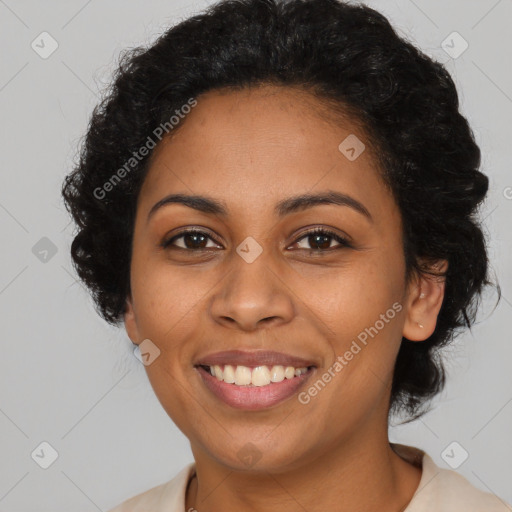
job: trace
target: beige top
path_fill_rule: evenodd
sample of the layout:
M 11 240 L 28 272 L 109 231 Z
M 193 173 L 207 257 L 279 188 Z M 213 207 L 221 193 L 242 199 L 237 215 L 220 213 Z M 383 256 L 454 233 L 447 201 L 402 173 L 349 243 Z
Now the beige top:
M 392 447 L 402 458 L 422 468 L 422 476 L 418 487 L 411 501 L 404 512 L 512 512 L 512 507 L 493 494 L 481 491 L 475 487 L 455 471 L 439 468 L 427 454 L 418 448 L 392 443 Z M 185 512 L 185 495 L 188 482 L 195 473 L 195 464 L 193 461 L 183 468 L 172 480 L 150 489 L 125 501 L 107 512 Z

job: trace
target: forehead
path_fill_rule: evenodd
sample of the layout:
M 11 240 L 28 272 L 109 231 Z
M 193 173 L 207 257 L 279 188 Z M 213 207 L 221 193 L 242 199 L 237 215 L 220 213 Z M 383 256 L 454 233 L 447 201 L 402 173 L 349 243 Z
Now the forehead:
M 284 87 L 267 86 L 252 89 L 211 91 L 197 98 L 197 104 L 181 123 L 178 130 L 159 144 L 153 153 L 148 172 L 140 194 L 141 208 L 147 210 L 166 194 L 175 192 L 214 196 L 224 201 L 233 214 L 261 209 L 265 201 L 269 207 L 288 196 L 329 189 L 349 194 L 364 203 L 369 202 L 377 216 L 381 210 L 389 207 L 390 196 L 380 177 L 380 172 L 370 150 L 371 143 L 358 123 L 334 114 L 328 107 L 306 92 Z M 357 158 L 353 158 L 354 152 L 346 154 L 347 145 L 355 147 Z

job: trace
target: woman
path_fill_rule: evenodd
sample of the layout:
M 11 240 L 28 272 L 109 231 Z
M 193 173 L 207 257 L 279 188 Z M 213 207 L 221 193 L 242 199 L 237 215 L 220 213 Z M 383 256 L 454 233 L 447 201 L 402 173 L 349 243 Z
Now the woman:
M 189 439 L 195 460 L 170 481 L 127 500 L 111 512 L 160 511 L 279 510 L 502 511 L 511 509 L 493 494 L 482 492 L 454 472 L 438 468 L 422 450 L 388 442 L 388 419 L 393 413 L 419 417 L 445 381 L 437 350 L 475 320 L 472 308 L 489 279 L 485 239 L 474 215 L 488 190 L 488 178 L 479 171 L 480 152 L 466 119 L 459 113 L 457 91 L 447 71 L 397 35 L 384 16 L 367 7 L 330 0 L 234 0 L 221 2 L 168 30 L 149 48 L 127 52 L 119 68 L 110 94 L 94 111 L 79 162 L 62 187 L 66 205 L 80 228 L 70 248 L 77 272 L 93 293 L 99 313 L 111 324 L 123 322 L 130 340 L 137 345 L 153 389 L 166 412 Z

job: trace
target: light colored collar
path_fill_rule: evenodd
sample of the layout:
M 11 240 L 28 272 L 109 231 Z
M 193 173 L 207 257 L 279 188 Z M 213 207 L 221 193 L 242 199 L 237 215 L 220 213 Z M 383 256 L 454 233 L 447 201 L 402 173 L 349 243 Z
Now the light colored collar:
M 391 448 L 403 459 L 422 469 L 422 475 L 418 486 L 408 506 L 403 512 L 466 512 L 512 512 L 512 507 L 493 494 L 481 491 L 475 487 L 461 475 L 452 470 L 439 468 L 428 454 L 418 448 L 394 443 L 390 443 Z M 186 512 L 185 507 L 186 491 L 189 483 L 196 470 L 195 461 L 187 465 L 171 480 L 123 502 L 108 512 L 146 512 L 150 510 L 154 512 Z

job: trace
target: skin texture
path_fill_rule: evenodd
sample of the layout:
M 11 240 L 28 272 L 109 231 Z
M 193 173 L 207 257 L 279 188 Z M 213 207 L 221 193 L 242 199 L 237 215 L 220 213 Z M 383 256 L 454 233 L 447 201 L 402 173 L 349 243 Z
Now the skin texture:
M 148 337 L 162 352 L 146 369 L 151 384 L 164 409 L 190 441 L 198 472 L 187 490 L 186 505 L 202 512 L 239 509 L 261 511 L 277 506 L 283 512 L 304 510 L 398 511 L 407 505 L 418 485 L 422 471 L 401 459 L 388 445 L 387 424 L 392 371 L 402 336 L 419 343 L 433 332 L 444 295 L 444 282 L 416 276 L 406 283 L 400 211 L 381 179 L 369 149 L 351 162 L 337 148 L 350 133 L 364 142 L 366 137 L 356 122 L 327 120 L 321 103 L 309 94 L 284 87 L 266 86 L 242 91 L 211 91 L 203 95 L 172 138 L 164 141 L 154 150 L 149 171 L 138 198 L 131 271 L 131 295 L 126 303 L 125 326 L 130 339 L 137 344 Z M 367 327 L 371 326 L 398 301 L 403 309 L 307 404 L 300 404 L 296 395 L 266 410 L 243 411 L 229 407 L 208 391 L 193 365 L 198 358 L 217 351 L 235 349 L 271 349 L 315 360 L 317 368 L 309 383 L 316 381 Z M 331 190 L 348 194 L 365 205 L 373 221 L 348 206 L 320 205 L 279 218 L 273 213 L 275 203 L 290 196 Z M 180 204 L 165 205 L 147 220 L 150 207 L 170 193 L 207 195 L 224 203 L 230 214 L 225 217 L 200 212 Z M 303 234 L 314 227 L 325 227 L 352 240 L 353 247 L 344 247 L 331 237 L 320 247 Z M 165 250 L 160 245 L 184 228 L 197 227 L 215 239 L 188 240 L 189 247 L 206 247 L 210 250 L 180 249 L 188 241 L 181 237 Z M 235 250 L 250 235 L 264 251 L 249 265 Z M 250 441 L 262 457 L 249 469 L 237 454 Z

